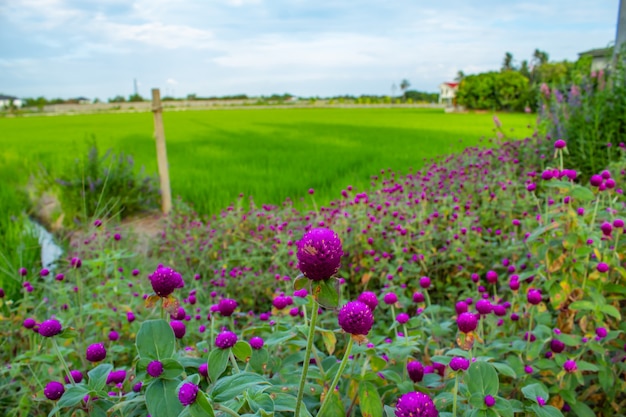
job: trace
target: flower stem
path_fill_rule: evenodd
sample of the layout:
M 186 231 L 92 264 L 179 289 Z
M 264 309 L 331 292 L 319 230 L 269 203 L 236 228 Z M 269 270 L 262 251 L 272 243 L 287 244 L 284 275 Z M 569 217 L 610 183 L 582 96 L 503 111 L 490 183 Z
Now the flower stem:
M 313 305 L 309 327 L 309 331 L 303 366 L 297 397 L 296 405 L 294 415 L 296 417 L 300 417 L 300 410 L 302 403 L 307 373 L 308 371 L 310 358 L 312 349 L 316 323 L 318 316 L 318 308 L 317 302 L 313 301 Z
M 453 396 L 453 417 L 456 417 L 457 413 L 457 406 L 458 386 L 458 371 L 455 376 L 455 384 Z
M 56 353 L 66 373 L 68 378 L 72 385 L 75 385 L 75 382 L 73 378 L 66 362 L 64 358 L 61 353 L 55 338 L 53 336 L 52 340 L 53 346 Z
M 317 416 L 324 416 L 324 411 L 329 403 L 329 399 L 338 383 L 348 361 L 353 344 L 353 339 L 354 338 L 350 337 L 348 344 L 341 363 L 339 368 L 333 380 L 325 397 L 317 414 Z
M 240 373 L 241 372 L 238 365 L 231 348 L 229 354 L 229 358 L 231 362 L 236 373 Z
M 530 313 L 528 330 L 526 344 L 526 352 L 525 357 L 526 355 L 526 360 L 529 360 L 529 350 L 531 338 L 532 323 L 534 310 L 531 305 L 530 309 Z

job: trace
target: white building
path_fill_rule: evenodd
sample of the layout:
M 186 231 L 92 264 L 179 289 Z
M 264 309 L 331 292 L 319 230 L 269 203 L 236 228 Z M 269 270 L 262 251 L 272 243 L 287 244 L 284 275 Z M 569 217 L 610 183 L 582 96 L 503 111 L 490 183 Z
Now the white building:
M 456 105 L 455 96 L 456 98 L 456 93 L 458 89 L 459 83 L 455 82 L 445 82 L 439 85 L 440 91 L 438 103 L 446 105 L 448 107 L 452 107 Z
M 12 105 L 18 108 L 22 107 L 22 102 L 19 98 L 12 96 L 4 95 L 0 94 L 0 109 L 7 109 L 11 107 Z
M 595 72 L 599 70 L 607 70 L 611 63 L 613 52 L 613 46 L 608 48 L 602 48 L 594 49 L 587 51 L 579 53 L 579 57 L 590 56 L 592 57 L 591 71 Z

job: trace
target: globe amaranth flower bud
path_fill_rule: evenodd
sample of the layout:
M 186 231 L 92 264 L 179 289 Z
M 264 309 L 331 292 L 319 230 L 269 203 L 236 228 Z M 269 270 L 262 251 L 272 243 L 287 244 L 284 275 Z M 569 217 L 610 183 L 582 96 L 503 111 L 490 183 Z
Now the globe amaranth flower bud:
M 402 395 L 398 400 L 396 407 L 395 416 L 398 417 L 437 417 L 439 413 L 430 397 L 426 394 L 418 392 L 410 392 Z
M 250 339 L 249 342 L 250 345 L 253 349 L 258 350 L 262 349 L 264 345 L 264 340 L 260 337 L 255 336 Z
M 477 311 L 482 315 L 485 315 L 491 313 L 493 306 L 492 306 L 490 301 L 486 299 L 482 299 L 477 301 L 475 306 Z
M 566 147 L 566 142 L 563 140 L 561 139 L 559 139 L 555 141 L 554 145 L 555 149 L 562 149 Z
M 467 359 L 462 357 L 454 357 L 450 362 L 449 364 L 451 369 L 455 371 L 466 371 L 469 367 L 471 362 Z
M 535 305 L 539 304 L 542 300 L 542 295 L 540 290 L 536 289 L 530 288 L 527 293 L 527 300 L 530 304 Z
M 308 278 L 315 281 L 319 281 L 328 279 L 338 271 L 343 251 L 341 242 L 337 234 L 332 230 L 324 228 L 314 228 L 307 232 L 297 244 L 297 249 L 298 269 Z
M 396 321 L 400 324 L 404 324 L 408 322 L 409 318 L 410 318 L 408 314 L 403 312 L 404 313 L 399 313 L 396 317 Z
M 238 304 L 236 300 L 228 298 L 223 298 L 225 299 L 220 300 L 217 306 L 217 310 L 219 311 L 222 316 L 224 316 L 228 317 L 232 315 L 234 311 L 238 306 Z
M 23 327 L 29 329 L 30 329 L 34 328 L 37 323 L 36 322 L 33 318 L 26 318 L 23 322 Z
M 184 283 L 180 274 L 173 269 L 159 265 L 155 271 L 149 276 L 153 290 L 160 297 L 168 297 L 175 289 L 184 287 Z
M 338 322 L 341 328 L 347 333 L 354 335 L 367 335 L 373 325 L 374 319 L 372 312 L 366 304 L 359 301 L 352 301 L 345 304 L 340 310 L 338 316 Z
M 160 361 L 156 360 L 154 360 L 149 363 L 147 367 L 147 374 L 154 378 L 156 378 L 160 376 L 163 372 L 163 365 Z
M 457 324 L 460 331 L 464 333 L 468 333 L 474 331 L 477 327 L 478 323 L 478 319 L 475 314 L 467 312 L 460 314 L 457 319 Z
M 41 323 L 38 330 L 39 334 L 44 337 L 52 337 L 62 332 L 62 328 L 61 323 L 55 319 L 49 319 Z
M 181 339 L 185 335 L 186 331 L 186 327 L 185 323 L 182 322 L 177 320 L 173 320 L 169 323 L 174 332 L 174 334 L 177 339 Z
M 424 374 L 424 368 L 422 364 L 418 361 L 411 361 L 407 363 L 406 369 L 410 379 L 415 383 L 422 381 Z
M 223 349 L 227 349 L 233 347 L 236 343 L 238 339 L 237 335 L 230 331 L 224 331 L 216 337 L 215 344 L 218 348 Z
M 47 399 L 54 401 L 59 400 L 65 392 L 64 385 L 57 381 L 51 381 L 46 384 L 44 390 L 44 394 Z
M 578 369 L 575 360 L 569 359 L 564 362 L 563 367 L 566 372 L 571 373 L 575 372 Z
M 95 343 L 87 347 L 86 352 L 86 359 L 91 362 L 98 362 L 104 360 L 106 357 L 106 351 L 105 347 L 103 343 Z
M 106 380 L 106 384 L 114 384 L 123 383 L 126 378 L 127 375 L 126 370 L 121 370 L 111 371 L 108 375 Z
M 179 391 L 178 396 L 179 400 L 183 406 L 187 406 L 193 404 L 196 400 L 197 395 L 199 390 L 198 386 L 192 383 L 187 382 L 182 385 Z
M 552 339 L 550 343 L 550 348 L 552 352 L 557 353 L 562 353 L 565 348 L 565 344 L 561 341 L 557 339 Z
M 490 395 L 486 395 L 484 399 L 484 402 L 487 407 L 492 407 L 494 406 L 496 402 L 494 397 Z
M 396 294 L 392 292 L 390 292 L 384 295 L 383 301 L 388 305 L 392 305 L 395 304 L 398 300 L 398 298 Z
M 419 281 L 420 288 L 427 289 L 429 288 L 431 284 L 431 280 L 430 278 L 426 276 L 422 276 Z
M 378 305 L 378 300 L 376 294 L 372 292 L 368 291 L 366 291 L 362 292 L 356 300 L 362 302 L 368 306 L 372 312 L 375 310 Z
M 497 282 L 498 276 L 496 272 L 492 270 L 491 270 L 486 273 L 486 279 L 488 283 L 494 284 Z
M 70 372 L 71 376 L 75 383 L 80 383 L 83 379 L 83 375 L 81 371 L 77 370 L 73 370 L 71 371 Z M 64 379 L 66 383 L 70 383 L 70 381 L 67 375 L 64 378 Z

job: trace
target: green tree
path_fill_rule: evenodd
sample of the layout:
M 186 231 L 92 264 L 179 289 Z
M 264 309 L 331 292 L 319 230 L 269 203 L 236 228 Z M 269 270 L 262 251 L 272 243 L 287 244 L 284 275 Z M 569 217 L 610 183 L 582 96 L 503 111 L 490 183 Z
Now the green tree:
M 403 96 L 403 99 L 406 100 L 406 90 L 410 87 L 410 83 L 407 79 L 403 79 L 400 84 L 400 88 L 402 92 Z
M 512 53 L 508 52 L 506 52 L 504 57 L 502 66 L 501 71 L 510 71 L 515 70 L 513 63 L 513 57 Z

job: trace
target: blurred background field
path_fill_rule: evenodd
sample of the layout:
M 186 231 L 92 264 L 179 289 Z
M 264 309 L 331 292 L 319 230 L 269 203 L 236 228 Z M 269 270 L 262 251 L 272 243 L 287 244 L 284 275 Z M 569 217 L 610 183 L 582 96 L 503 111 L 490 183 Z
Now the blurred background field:
M 279 204 L 287 198 L 293 199 L 297 206 L 310 188 L 314 189 L 316 202 L 323 205 L 339 195 L 348 184 L 359 190 L 367 187 L 371 176 L 382 169 L 391 168 L 402 173 L 421 168 L 424 159 L 459 151 L 494 135 L 494 115 L 489 113 L 446 114 L 441 109 L 341 108 L 291 109 L 265 108 L 261 109 L 231 109 L 204 111 L 164 112 L 164 120 L 173 195 L 193 204 L 197 212 L 209 214 L 217 212 L 236 200 L 240 193 L 252 197 L 260 204 Z M 0 118 L 0 169 L 3 183 L 18 186 L 26 186 L 31 175 L 46 171 L 52 178 L 58 177 L 68 164 L 87 153 L 94 138 L 101 153 L 109 149 L 133 156 L 137 170 L 144 166 L 147 174 L 156 174 L 156 154 L 153 136 L 152 113 L 146 112 Z M 498 114 L 506 132 L 517 138 L 529 137 L 534 131 L 536 114 Z

